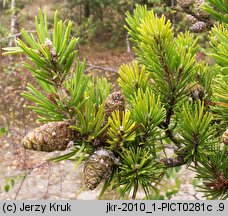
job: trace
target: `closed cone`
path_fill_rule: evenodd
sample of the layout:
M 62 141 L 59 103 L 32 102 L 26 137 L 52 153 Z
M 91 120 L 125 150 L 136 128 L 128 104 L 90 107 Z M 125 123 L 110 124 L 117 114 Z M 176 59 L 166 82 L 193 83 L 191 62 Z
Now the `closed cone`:
M 197 14 L 203 18 L 208 18 L 209 16 L 209 14 L 202 9 L 203 4 L 204 6 L 205 1 L 203 0 L 196 0 L 195 2 L 195 6 L 194 4 L 196 11 L 199 13 Z
M 70 129 L 69 128 L 67 123 L 63 121 L 59 122 L 51 122 L 43 125 L 31 131 L 23 138 L 22 143 L 25 148 L 33 150 L 49 152 L 56 151 L 61 151 L 66 149 L 68 144 L 72 139 L 72 130 Z
M 90 190 L 94 190 L 99 184 L 102 181 L 108 178 L 112 170 L 114 163 L 114 157 L 113 153 L 110 150 L 100 149 L 96 151 L 95 151 L 93 155 L 91 155 L 84 165 L 84 172 L 83 170 L 84 176 L 84 180 L 85 184 Z
M 186 17 L 187 21 L 192 24 L 195 24 L 198 20 L 193 16 L 188 14 Z
M 201 33 L 206 31 L 207 29 L 207 24 L 204 22 L 200 21 L 198 22 L 197 22 L 193 25 L 192 26 L 190 29 L 190 31 L 194 32 L 195 33 Z
M 108 119 L 113 111 L 124 111 L 125 107 L 125 103 L 124 96 L 119 90 L 118 92 L 114 92 L 109 95 L 106 100 L 104 106 L 104 115 L 105 113 L 103 125 L 105 125 L 108 123 Z M 105 145 L 107 140 L 107 135 L 105 130 L 104 133 L 103 133 L 99 136 L 99 146 L 104 146 Z M 98 146 L 98 145 L 93 145 L 96 147 Z
M 191 98 L 193 99 L 193 101 L 200 99 L 198 100 L 202 100 L 204 96 L 204 91 L 202 86 L 198 84 L 196 85 L 190 90 L 191 94 Z
M 179 7 L 186 8 L 190 6 L 194 3 L 194 0 L 178 0 L 178 4 L 181 6 Z
M 104 106 L 105 110 L 105 114 L 109 116 L 110 116 L 111 112 L 119 110 L 119 111 L 123 111 L 125 107 L 125 103 L 123 94 L 122 93 L 118 91 L 119 92 L 114 92 L 109 95 L 106 100 Z

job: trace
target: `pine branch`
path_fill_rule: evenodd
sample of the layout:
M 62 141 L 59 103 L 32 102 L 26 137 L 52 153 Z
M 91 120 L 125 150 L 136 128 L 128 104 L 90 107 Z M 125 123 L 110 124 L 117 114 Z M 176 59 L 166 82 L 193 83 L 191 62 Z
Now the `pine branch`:
M 106 67 L 95 65 L 88 63 L 85 65 L 90 67 L 84 71 L 87 72 L 88 72 L 88 71 L 96 69 L 95 70 L 97 69 L 98 70 L 106 71 L 104 72 L 118 73 L 118 70 L 114 68 L 108 67 Z
M 4 37 L 0 39 L 0 43 L 1 43 L 6 40 L 8 40 L 12 38 L 16 38 L 22 35 L 22 33 L 20 32 L 12 35 L 10 35 L 6 37 Z M 31 33 L 35 33 L 37 31 L 35 30 L 27 30 L 27 32 Z
M 176 7 L 172 7 L 170 8 L 176 11 L 180 12 L 184 13 L 183 12 L 188 14 L 194 17 L 199 21 L 201 21 L 207 23 L 207 25 L 209 29 L 213 27 L 213 22 L 207 18 L 204 17 L 197 14 L 191 10 L 192 9 L 186 8 L 180 9 Z
M 165 158 L 161 160 L 162 164 L 163 162 L 167 168 L 170 167 L 174 167 L 181 166 L 186 164 L 186 160 L 185 162 L 184 157 L 179 156 L 176 158 Z
M 170 139 L 179 149 L 181 146 L 181 142 L 173 135 L 173 131 L 170 129 L 166 129 L 168 130 L 165 130 L 166 135 L 170 138 Z

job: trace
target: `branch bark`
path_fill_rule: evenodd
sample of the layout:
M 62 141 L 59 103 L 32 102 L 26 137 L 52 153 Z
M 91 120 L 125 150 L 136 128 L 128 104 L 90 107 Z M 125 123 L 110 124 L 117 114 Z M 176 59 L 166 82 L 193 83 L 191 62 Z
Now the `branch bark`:
M 6 37 L 4 37 L 0 39 L 0 43 L 1 43 L 6 40 L 13 38 L 19 37 L 22 33 L 20 31 L 19 33 L 13 34 Z M 27 32 L 34 33 L 32 32 L 36 32 L 36 30 L 27 30 Z
M 84 71 L 87 72 L 91 70 L 97 69 L 100 70 L 114 73 L 118 73 L 118 70 L 114 68 L 108 67 L 99 66 L 93 65 L 89 63 L 88 63 L 85 65 L 90 67 L 86 70 Z
M 176 157 L 178 158 L 165 158 L 160 161 L 165 164 L 166 167 L 173 167 L 185 165 L 186 163 L 184 160 L 184 158 L 180 156 Z
M 207 23 L 208 27 L 212 28 L 213 26 L 213 24 L 211 20 L 207 18 L 205 18 L 195 13 L 188 8 L 184 8 L 183 10 L 176 7 L 172 7 L 170 8 L 178 12 L 182 12 L 183 14 L 183 12 L 188 14 L 194 17 L 199 21 L 201 21 Z

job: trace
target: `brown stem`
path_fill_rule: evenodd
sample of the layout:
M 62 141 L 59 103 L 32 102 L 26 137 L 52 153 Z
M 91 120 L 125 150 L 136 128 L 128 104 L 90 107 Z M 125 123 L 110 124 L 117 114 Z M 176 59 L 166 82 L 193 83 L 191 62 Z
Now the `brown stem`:
M 208 27 L 212 28 L 213 27 L 213 23 L 207 18 L 205 18 L 197 14 L 190 9 L 189 8 L 185 8 L 182 10 L 175 7 L 172 7 L 173 10 L 180 12 L 184 12 L 194 17 L 199 21 L 201 21 L 207 23 Z
M 91 70 L 99 70 L 107 72 L 117 73 L 118 75 L 118 69 L 109 67 L 106 67 L 95 65 L 88 63 L 87 62 L 86 66 L 90 67 L 84 71 L 87 72 Z
M 168 137 L 169 137 L 172 142 L 179 148 L 181 147 L 181 142 L 174 137 L 173 132 L 173 131 L 169 129 L 168 128 L 165 132 L 167 136 Z
M 172 114 L 173 116 L 173 111 L 175 104 L 175 99 L 172 95 L 169 101 L 169 106 L 166 112 L 166 118 L 164 123 L 163 124 L 163 125 L 166 130 L 165 129 L 166 136 L 170 138 L 177 147 L 180 147 L 181 143 L 174 137 L 173 132 L 170 128 L 169 130 L 169 125 L 171 120 Z
M 165 164 L 166 167 L 172 167 L 181 166 L 185 164 L 186 164 L 186 163 L 183 157 L 179 156 L 176 158 L 165 158 L 160 161 Z
M 174 107 L 176 103 L 175 95 L 176 87 L 177 86 L 173 85 L 172 78 L 171 74 L 173 73 L 170 71 L 165 59 L 164 53 L 162 48 L 161 46 L 160 39 L 159 37 L 154 39 L 158 45 L 158 50 L 160 51 L 156 54 L 159 56 L 159 59 L 163 68 L 164 74 L 165 77 L 164 77 L 168 84 L 170 89 L 170 93 L 168 96 L 168 106 L 169 106 L 166 110 L 166 118 L 164 123 L 163 124 L 165 131 L 166 135 L 172 140 L 177 147 L 180 147 L 180 143 L 181 144 L 174 136 L 172 132 L 173 131 L 169 129 L 171 118 L 174 112 Z M 178 81 L 181 79 L 182 71 L 181 69 L 178 74 Z

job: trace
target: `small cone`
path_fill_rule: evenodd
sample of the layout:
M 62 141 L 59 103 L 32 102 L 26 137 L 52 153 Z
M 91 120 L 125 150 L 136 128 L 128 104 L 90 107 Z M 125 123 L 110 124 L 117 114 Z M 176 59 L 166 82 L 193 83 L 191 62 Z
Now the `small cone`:
M 198 20 L 193 16 L 188 14 L 186 17 L 187 21 L 192 24 L 195 24 Z
M 104 117 L 103 126 L 104 126 L 108 123 L 108 119 L 111 115 L 112 112 L 117 110 L 122 111 L 125 109 L 125 102 L 123 94 L 120 92 L 112 92 L 107 98 L 104 105 Z M 92 144 L 95 148 L 99 148 L 99 147 L 107 145 L 106 144 L 106 142 L 108 137 L 106 133 L 108 131 L 104 131 L 99 137 L 97 137 Z
M 178 0 L 178 2 L 179 6 L 183 8 L 187 8 L 192 5 L 193 5 L 194 1 L 195 0 Z
M 104 109 L 105 107 L 105 114 L 109 116 L 110 116 L 111 112 L 119 110 L 119 111 L 123 111 L 125 107 L 125 103 L 123 94 L 120 92 L 114 92 L 110 94 L 107 98 L 105 102 Z
M 223 172 L 217 174 L 217 179 L 215 179 L 215 180 L 211 182 L 205 183 L 206 187 L 213 189 L 215 191 L 226 191 L 228 188 L 228 178 L 227 180 Z
M 201 85 L 198 84 L 196 85 L 190 90 L 191 94 L 191 96 L 193 100 L 194 101 L 199 99 L 202 100 L 204 95 L 204 91 Z
M 196 22 L 195 25 L 194 23 L 190 29 L 190 31 L 194 32 L 195 33 L 201 33 L 206 31 L 207 29 L 207 24 L 205 22 L 199 21 L 200 22 Z
M 114 92 L 109 95 L 106 100 L 104 106 L 104 112 L 105 116 L 104 120 L 103 125 L 107 124 L 109 116 L 111 116 L 111 113 L 114 111 L 124 111 L 125 107 L 125 103 L 124 96 L 121 92 L 117 91 L 119 92 Z
M 66 122 L 62 121 L 60 122 L 51 122 L 43 125 L 31 131 L 23 138 L 22 143 L 25 148 L 33 150 L 50 152 L 55 151 L 61 151 L 66 149 L 67 148 L 67 144 L 72 140 L 72 130 L 68 128 L 68 124 Z
M 99 184 L 102 181 L 108 178 L 111 173 L 114 164 L 114 160 L 115 158 L 113 154 L 110 150 L 100 149 L 96 151 L 95 152 L 95 153 L 89 157 L 89 159 L 85 162 L 84 167 L 84 172 L 83 170 L 84 176 L 84 180 L 85 184 L 90 190 L 94 190 Z
M 204 0 L 196 0 L 194 5 L 196 10 L 198 13 L 198 15 L 202 17 L 203 18 L 208 18 L 209 16 L 209 14 L 202 9 L 202 7 L 205 2 Z

